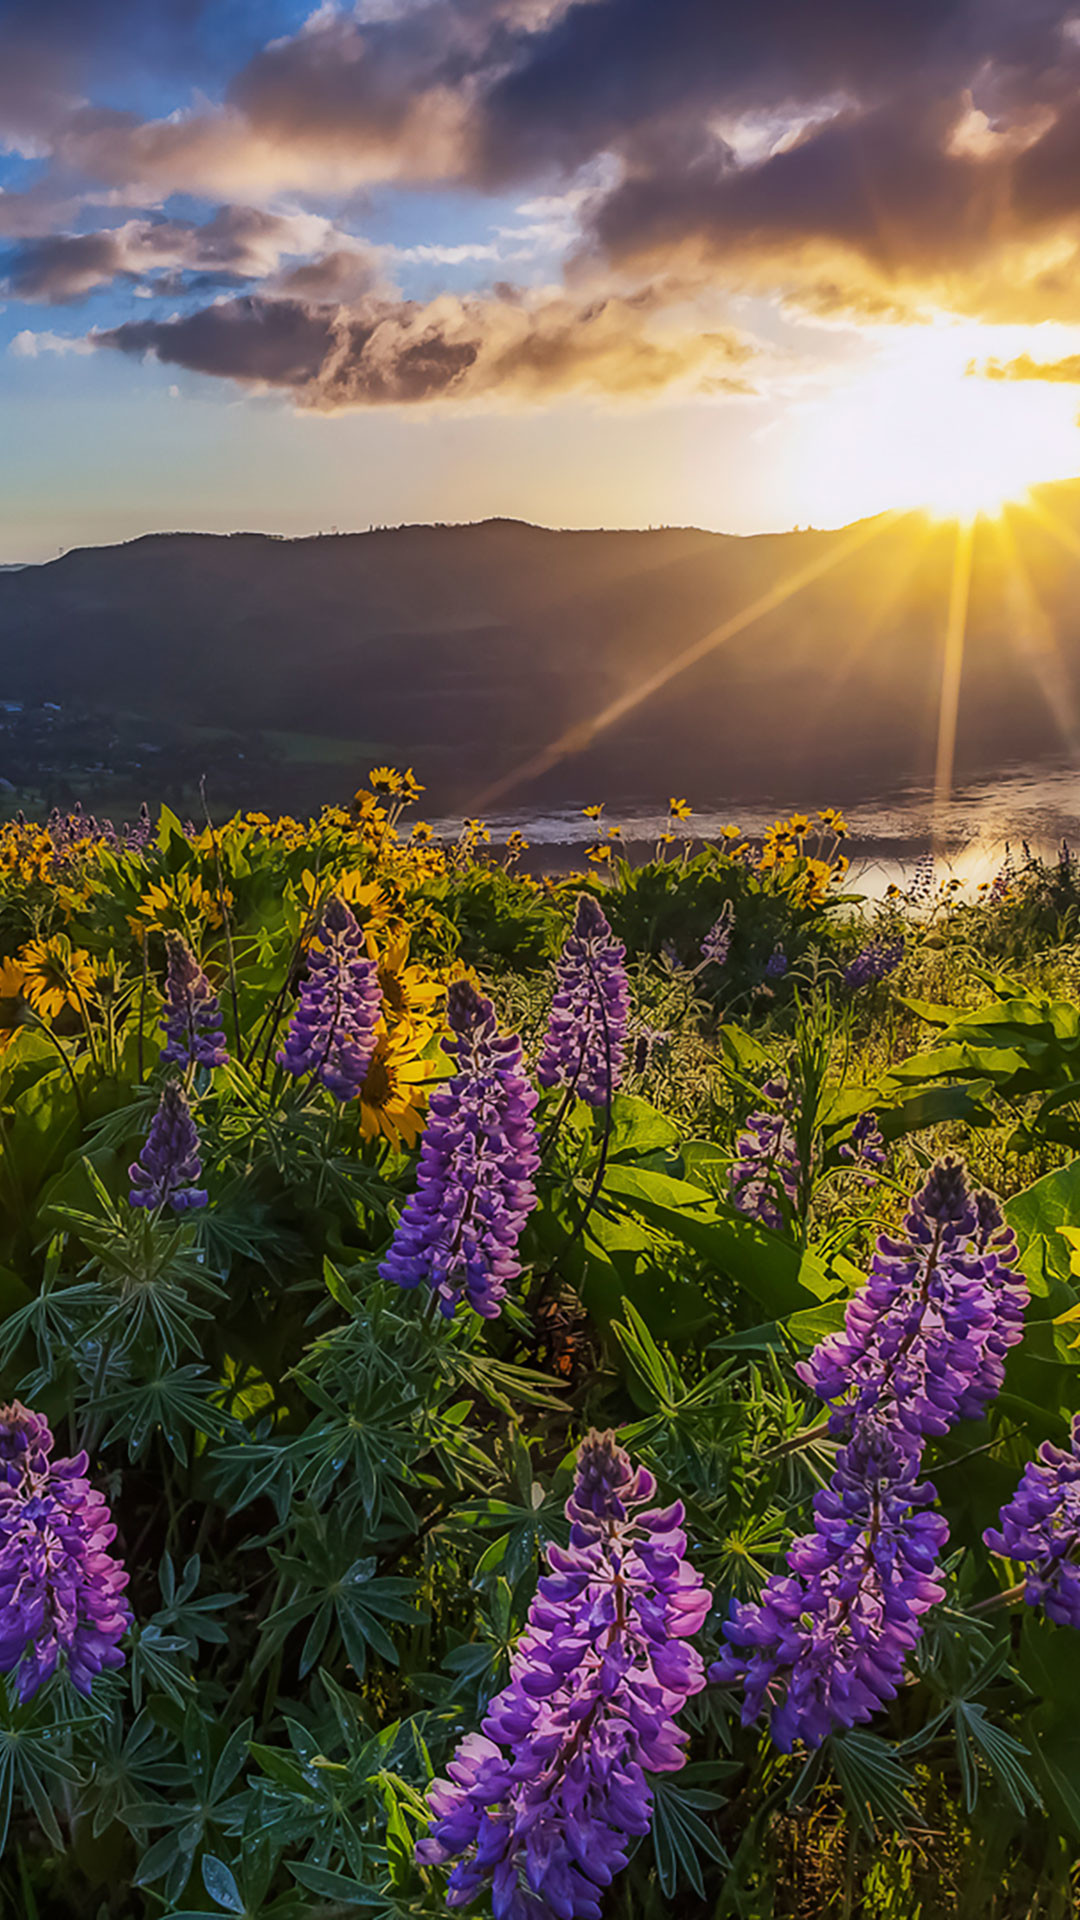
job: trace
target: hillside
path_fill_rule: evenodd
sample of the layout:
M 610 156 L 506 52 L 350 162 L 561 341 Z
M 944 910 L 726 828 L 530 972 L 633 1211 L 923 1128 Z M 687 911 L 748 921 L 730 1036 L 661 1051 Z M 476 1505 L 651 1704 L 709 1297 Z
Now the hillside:
M 574 727 L 583 728 L 569 757 L 516 790 L 514 798 L 604 793 L 613 801 L 642 792 L 856 795 L 931 772 L 954 533 L 909 516 L 852 529 L 739 538 L 689 529 L 636 532 L 557 532 L 506 520 L 292 540 L 263 536 L 151 535 L 120 546 L 73 551 L 47 565 L 0 574 L 0 698 L 122 712 L 154 724 L 286 737 L 292 744 L 264 801 L 298 805 L 342 789 L 369 748 L 423 768 L 436 804 L 464 804 Z M 1076 551 L 1026 513 L 1011 516 L 1012 551 L 992 526 L 977 529 L 958 756 L 958 771 L 975 777 L 1007 761 L 1058 755 L 1076 733 L 1071 717 L 1080 669 L 1080 483 L 1043 490 Z M 777 590 L 777 606 L 662 684 L 589 743 L 583 723 L 648 680 L 661 681 L 674 659 L 748 605 Z M 818 567 L 822 575 L 784 600 L 784 582 Z

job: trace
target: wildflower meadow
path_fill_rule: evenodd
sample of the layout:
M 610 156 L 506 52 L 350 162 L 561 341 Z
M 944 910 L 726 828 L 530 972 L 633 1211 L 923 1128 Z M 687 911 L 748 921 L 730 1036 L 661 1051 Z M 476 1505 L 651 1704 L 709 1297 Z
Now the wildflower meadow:
M 848 868 L 841 814 L 791 815 L 762 840 L 697 841 L 683 800 L 651 856 L 632 864 L 601 806 L 585 872 L 537 880 L 521 833 L 497 847 L 477 819 L 447 840 L 412 819 L 423 790 L 412 774 L 379 767 L 353 802 L 307 822 L 252 813 L 192 824 L 165 810 L 120 828 L 74 813 L 0 828 L 0 1914 L 35 1920 L 430 1920 L 450 1909 L 492 1920 L 662 1920 L 1068 1916 L 1080 1897 L 1080 863 L 1023 853 L 972 895 L 923 860 L 910 883 L 868 902 Z

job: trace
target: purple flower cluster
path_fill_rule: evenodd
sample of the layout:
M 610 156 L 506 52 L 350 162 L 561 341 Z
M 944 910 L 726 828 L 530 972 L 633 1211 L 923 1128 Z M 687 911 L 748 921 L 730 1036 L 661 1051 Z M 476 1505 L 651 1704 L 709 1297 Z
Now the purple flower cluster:
M 928 1511 L 935 1489 L 918 1481 L 919 1456 L 885 1420 L 858 1422 L 848 1444 L 839 1451 L 830 1485 L 814 1497 L 815 1531 L 795 1541 L 787 1553 L 788 1577 L 774 1576 L 766 1585 L 760 1602 L 738 1605 L 723 1630 L 729 1642 L 708 1676 L 715 1683 L 746 1682 L 742 1721 L 748 1726 L 766 1706 L 772 1709 L 771 1737 L 786 1752 L 797 1737 L 814 1747 L 838 1727 L 864 1722 L 897 1692 L 906 1659 L 921 1633 L 921 1615 L 944 1595 L 936 1565 L 949 1531 L 943 1517 Z
M 566 940 L 557 966 L 556 989 L 536 1077 L 543 1088 L 565 1085 L 589 1106 L 606 1107 L 622 1079 L 630 1001 L 623 942 L 617 941 L 601 908 L 589 894 L 578 897 L 572 931 Z
M 539 1163 L 533 1113 L 538 1098 L 523 1070 L 521 1038 L 499 1033 L 492 1003 L 465 980 L 448 989 L 447 1019 L 454 1038 L 443 1043 L 456 1055 L 457 1073 L 433 1092 L 417 1170 L 417 1188 L 408 1201 L 380 1269 L 381 1276 L 409 1289 L 427 1281 L 447 1318 L 463 1297 L 483 1318 L 497 1317 L 509 1283 L 521 1273 L 517 1241 L 536 1200 L 532 1177 Z
M 600 1895 L 628 1859 L 628 1842 L 648 1831 L 653 1800 L 648 1774 L 680 1769 L 686 1741 L 674 1717 L 705 1682 L 700 1657 L 686 1641 L 699 1630 L 710 1608 L 710 1594 L 687 1561 L 682 1505 L 639 1511 L 655 1496 L 656 1481 L 615 1444 L 614 1434 L 593 1432 L 580 1447 L 575 1487 L 565 1511 L 572 1524 L 568 1550 L 553 1545 L 503 1692 L 492 1702 L 480 1732 L 467 1735 L 442 1779 L 429 1791 L 434 1823 L 416 1848 L 421 1863 L 453 1866 L 447 1895 L 450 1907 L 465 1906 L 489 1887 L 493 1920 L 601 1920 Z
M 992 1196 L 971 1192 L 962 1163 L 948 1157 L 936 1165 L 909 1208 L 903 1239 L 880 1236 L 866 1285 L 848 1303 L 844 1328 L 826 1338 L 796 1370 L 803 1382 L 834 1408 L 834 1431 L 871 1414 L 901 1427 L 918 1446 L 930 1435 L 943 1435 L 956 1420 L 979 1417 L 1002 1384 L 1006 1352 L 1020 1339 L 1029 1292 L 1015 1268 L 1016 1242 Z
M 904 958 L 905 940 L 901 937 L 890 941 L 878 939 L 871 942 L 854 957 L 844 971 L 843 984 L 852 991 L 878 983 L 896 971 Z
M 778 979 L 784 977 L 788 970 L 788 958 L 781 948 L 776 948 L 770 955 L 765 966 L 765 978 L 770 979 Z
M 857 1118 L 848 1139 L 838 1149 L 838 1159 L 860 1170 L 862 1184 L 869 1187 L 875 1184 L 877 1174 L 887 1161 L 887 1147 L 875 1112 L 866 1111 Z
M 27 1701 L 54 1672 L 63 1653 L 72 1684 L 86 1696 L 101 1669 L 124 1664 L 118 1645 L 130 1622 L 130 1610 L 123 1594 L 129 1576 L 107 1550 L 116 1535 L 104 1499 L 86 1481 L 87 1455 L 51 1462 L 53 1439 L 45 1418 L 17 1403 L 0 1408 L 0 1672 L 13 1677 L 15 1699 Z
M 1020 1338 L 1027 1291 L 1015 1268 L 1016 1244 L 992 1195 L 970 1192 L 962 1165 L 948 1158 L 935 1166 L 911 1205 L 902 1240 L 881 1236 L 867 1285 L 848 1303 L 844 1328 L 821 1343 L 797 1372 L 832 1408 L 830 1426 L 843 1441 L 831 1483 L 814 1498 L 814 1530 L 788 1549 L 787 1574 L 770 1577 L 758 1602 L 736 1604 L 724 1630 L 728 1645 L 709 1677 L 722 1682 L 745 1681 L 744 1725 L 768 1706 L 776 1743 L 788 1750 L 796 1737 L 816 1746 L 833 1729 L 862 1722 L 895 1693 L 925 1612 L 942 1594 L 936 1563 L 948 1535 L 944 1518 L 926 1511 L 936 1494 L 917 1477 L 927 1436 L 943 1434 L 956 1420 L 978 1416 L 1002 1383 L 1006 1351 Z
M 992 1552 L 1028 1566 L 1024 1595 L 1028 1605 L 1042 1605 L 1053 1622 L 1080 1629 L 1080 1414 L 1072 1421 L 1070 1447 L 1067 1451 L 1046 1441 L 1040 1446 L 1037 1460 L 1028 1463 L 1012 1500 L 1001 1510 L 999 1529 L 986 1529 L 983 1538 Z
M 161 1053 L 161 1060 L 185 1066 L 191 1063 L 211 1068 L 224 1064 L 228 1059 L 218 997 L 187 944 L 181 937 L 173 935 L 168 940 L 168 966 L 165 1001 L 161 1019 L 168 1041 Z
M 376 962 L 368 956 L 362 932 L 348 906 L 336 895 L 327 904 L 315 936 L 318 943 L 307 954 L 308 973 L 300 989 L 299 1002 L 282 1049 L 276 1054 L 277 1063 L 296 1078 L 311 1073 L 342 1103 L 357 1097 L 374 1055 L 382 999 Z
M 722 967 L 727 963 L 734 930 L 735 913 L 733 901 L 724 901 L 716 921 L 702 941 L 700 949 L 703 961 Z
M 130 1205 L 155 1210 L 167 1204 L 175 1213 L 205 1207 L 208 1199 L 207 1191 L 196 1186 L 202 1172 L 198 1134 L 184 1090 L 178 1081 L 168 1081 L 164 1088 L 139 1159 L 128 1168 L 131 1181 Z
M 109 818 L 99 820 L 94 816 L 83 812 L 81 802 L 76 801 L 71 811 L 64 815 L 55 806 L 47 819 L 46 828 L 57 854 L 62 856 L 70 852 L 76 845 L 89 843 L 120 851 L 142 851 L 152 836 L 152 824 L 145 800 L 141 805 L 138 819 L 133 825 L 125 821 L 119 832 Z
M 776 1230 L 782 1230 L 796 1202 L 802 1170 L 790 1121 L 791 1096 L 787 1080 L 781 1077 L 763 1084 L 761 1096 L 773 1103 L 774 1111 L 759 1110 L 749 1114 L 745 1130 L 737 1139 L 735 1160 L 728 1175 L 732 1203 L 738 1212 Z

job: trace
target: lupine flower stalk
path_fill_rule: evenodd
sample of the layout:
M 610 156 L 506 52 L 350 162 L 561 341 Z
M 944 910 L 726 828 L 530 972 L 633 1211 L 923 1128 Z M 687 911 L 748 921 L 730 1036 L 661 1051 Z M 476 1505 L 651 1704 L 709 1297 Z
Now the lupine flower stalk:
M 63 1655 L 72 1685 L 86 1696 L 100 1671 L 124 1664 L 118 1644 L 130 1622 L 130 1610 L 123 1595 L 129 1576 L 108 1551 L 116 1532 L 104 1500 L 86 1481 L 87 1455 L 52 1461 L 53 1438 L 45 1418 L 16 1402 L 0 1409 L 0 1672 L 12 1678 L 13 1693 L 20 1702 L 28 1700 L 55 1671 Z
M 727 962 L 734 930 L 734 903 L 729 899 L 723 903 L 717 919 L 702 941 L 700 949 L 703 961 L 722 968 Z
M 349 907 L 336 895 L 326 905 L 307 959 L 308 972 L 300 988 L 299 1003 L 282 1048 L 276 1055 L 277 1063 L 297 1079 L 310 1073 L 343 1104 L 358 1096 L 375 1051 L 382 998 L 376 962 L 368 956 L 362 932 Z
M 727 1175 L 732 1202 L 737 1211 L 775 1230 L 782 1230 L 796 1201 L 802 1170 L 790 1121 L 790 1091 L 787 1080 L 781 1077 L 763 1084 L 762 1097 L 772 1102 L 775 1110 L 757 1110 L 748 1116 L 745 1129 L 736 1140 L 736 1158 Z
M 457 1073 L 433 1091 L 418 1164 L 416 1190 L 409 1198 L 379 1272 L 406 1289 L 427 1282 L 447 1318 L 462 1298 L 486 1319 L 498 1316 L 509 1285 L 521 1272 L 517 1241 L 537 1198 L 532 1177 L 539 1163 L 533 1113 L 538 1098 L 523 1069 L 520 1037 L 499 1034 L 493 1004 L 465 980 L 450 985 L 446 1017 L 453 1037 L 442 1044 L 456 1056 Z
M 602 909 L 589 894 L 578 898 L 572 930 L 565 943 L 557 967 L 556 990 L 536 1077 L 543 1088 L 565 1085 L 589 1106 L 606 1107 L 622 1079 L 630 1001 L 623 943 L 615 939 Z
M 992 1552 L 1027 1566 L 1023 1597 L 1030 1606 L 1042 1605 L 1050 1621 L 1080 1629 L 1080 1414 L 1072 1419 L 1070 1449 L 1062 1449 L 1047 1441 L 1040 1446 L 1037 1459 L 1026 1466 L 1013 1498 L 1000 1512 L 998 1528 L 987 1529 L 982 1537 Z
M 1006 1352 L 1021 1336 L 1028 1291 L 1014 1267 L 1017 1246 L 992 1197 L 972 1194 L 962 1163 L 947 1157 L 933 1168 L 922 1190 L 912 1200 L 902 1239 L 880 1236 L 866 1285 L 849 1300 L 843 1329 L 825 1339 L 796 1370 L 804 1383 L 834 1408 L 833 1429 L 846 1434 L 852 1420 L 874 1413 L 901 1426 L 915 1442 L 944 1433 L 957 1419 L 978 1417 L 1001 1387 Z
M 949 1533 L 945 1519 L 927 1509 L 936 1496 L 932 1486 L 918 1481 L 919 1455 L 887 1421 L 859 1422 L 848 1445 L 840 1450 L 830 1485 L 814 1497 L 815 1530 L 794 1542 L 787 1555 L 788 1575 L 770 1578 L 758 1603 L 739 1604 L 723 1630 L 729 1642 L 708 1676 L 717 1683 L 745 1682 L 742 1722 L 748 1726 L 766 1706 L 771 1710 L 771 1737 L 786 1752 L 797 1738 L 814 1747 L 837 1728 L 867 1721 L 898 1690 L 906 1659 L 920 1635 L 922 1614 L 944 1596 L 937 1563 Z
M 175 1213 L 206 1207 L 208 1193 L 197 1185 L 202 1172 L 198 1134 L 183 1087 L 178 1081 L 169 1081 L 164 1088 L 139 1159 L 128 1168 L 131 1181 L 130 1204 L 135 1207 L 155 1209 L 168 1205 Z
M 168 942 L 168 966 L 165 1001 L 161 1019 L 166 1035 L 166 1043 L 161 1052 L 161 1061 L 185 1066 L 190 1063 L 211 1068 L 224 1064 L 228 1059 L 218 997 L 187 943 L 177 935 Z
M 612 1435 L 592 1432 L 580 1447 L 575 1487 L 565 1509 L 571 1523 L 570 1548 L 548 1547 L 548 1565 L 513 1657 L 509 1684 L 490 1706 L 479 1733 L 467 1735 L 442 1779 L 428 1791 L 435 1820 L 416 1850 L 421 1863 L 452 1866 L 448 1905 L 465 1906 L 488 1888 L 494 1920 L 601 1920 L 600 1895 L 628 1859 L 629 1842 L 648 1831 L 653 1800 L 648 1774 L 678 1770 L 684 1763 L 685 1738 L 674 1717 L 705 1682 L 700 1657 L 686 1641 L 699 1630 L 710 1608 L 710 1594 L 687 1561 L 681 1502 L 662 1510 L 647 1507 L 657 1488 L 652 1474 L 635 1467 Z
M 854 991 L 878 983 L 895 972 L 904 958 L 905 944 L 903 936 L 891 941 L 876 939 L 863 948 L 849 963 L 844 972 L 843 981 L 847 988 Z
M 844 1442 L 829 1486 L 814 1498 L 815 1529 L 787 1551 L 787 1574 L 771 1576 L 758 1602 L 736 1603 L 724 1630 L 728 1645 L 709 1675 L 719 1683 L 745 1682 L 744 1725 L 768 1706 L 776 1743 L 787 1750 L 797 1737 L 814 1747 L 835 1728 L 858 1724 L 894 1695 L 926 1610 L 943 1594 L 936 1562 L 948 1536 L 944 1518 L 927 1510 L 936 1492 L 917 1477 L 927 1436 L 943 1434 L 956 1420 L 978 1416 L 1002 1383 L 1006 1351 L 1020 1336 L 1026 1289 L 1015 1269 L 1016 1244 L 992 1195 L 971 1193 L 962 1164 L 948 1158 L 934 1167 L 907 1214 L 904 1239 L 880 1238 L 868 1283 L 848 1304 L 843 1331 L 828 1337 L 796 1371 L 832 1408 L 830 1427 Z
M 847 1140 L 838 1149 L 838 1158 L 860 1173 L 862 1185 L 869 1186 L 875 1185 L 877 1174 L 887 1161 L 887 1147 L 875 1112 L 867 1111 L 858 1117 Z

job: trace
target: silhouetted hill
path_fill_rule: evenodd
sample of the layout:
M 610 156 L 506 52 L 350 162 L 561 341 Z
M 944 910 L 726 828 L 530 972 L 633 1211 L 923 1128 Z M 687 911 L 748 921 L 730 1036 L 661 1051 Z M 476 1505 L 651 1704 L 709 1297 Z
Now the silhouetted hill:
M 151 535 L 117 547 L 73 551 L 44 566 L 0 574 L 0 698 L 73 703 L 183 726 L 352 740 L 415 765 L 428 780 L 434 803 L 459 804 L 537 756 L 566 729 L 579 728 L 574 753 L 516 790 L 515 799 L 585 792 L 619 796 L 834 793 L 842 798 L 931 773 L 955 540 L 954 530 L 906 516 L 845 530 L 738 538 L 691 529 L 562 533 L 504 520 L 293 540 L 263 536 Z M 991 524 L 976 528 L 957 764 L 966 777 L 1075 745 L 1080 649 L 1080 482 L 1041 491 L 1063 534 L 1027 512 L 1010 513 L 1007 537 Z M 349 781 L 300 745 L 280 769 L 277 793 L 250 796 L 296 804 L 344 790 Z M 772 596 L 761 617 L 667 679 L 677 657 L 754 603 Z M 584 722 L 619 701 L 626 709 L 591 741 Z M 655 689 L 637 705 L 631 695 L 645 682 Z M 786 598 L 788 584 L 819 572 Z

